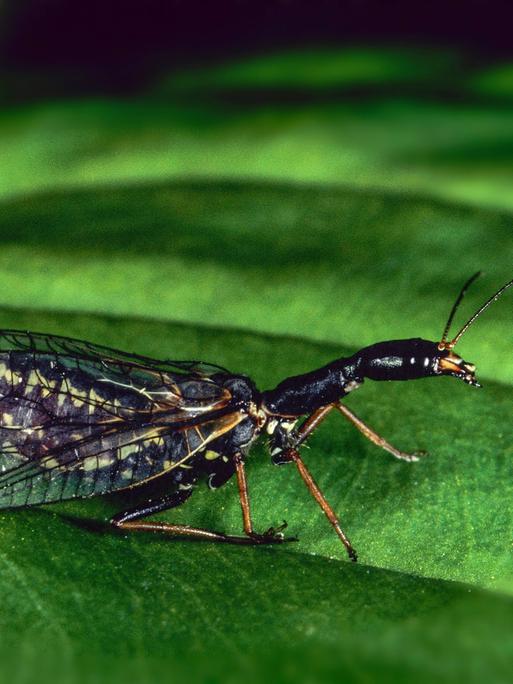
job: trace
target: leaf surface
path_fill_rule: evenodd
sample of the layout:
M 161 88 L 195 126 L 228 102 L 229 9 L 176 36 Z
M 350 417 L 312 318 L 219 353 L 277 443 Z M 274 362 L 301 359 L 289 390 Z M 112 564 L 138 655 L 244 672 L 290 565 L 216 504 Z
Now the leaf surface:
M 268 98 L 270 89 L 281 88 L 299 58 L 259 60 L 194 75 L 138 99 L 65 101 L 21 106 L 0 114 L 4 175 L 0 182 L 0 325 L 73 336 L 157 357 L 211 361 L 252 376 L 263 389 L 379 340 L 418 336 L 438 340 L 460 285 L 480 267 L 488 272 L 470 291 L 455 322 L 456 329 L 497 287 L 512 277 L 511 109 L 460 98 L 469 77 L 442 75 L 442 59 L 402 65 L 397 55 L 363 60 L 354 52 L 342 71 L 326 72 L 326 54 L 292 85 L 303 93 L 296 101 Z M 399 449 L 426 449 L 431 455 L 416 465 L 398 462 L 369 443 L 339 416 L 331 416 L 313 437 L 304 457 L 359 552 L 360 564 L 353 565 L 292 467 L 272 468 L 263 444 L 255 447 L 248 469 L 256 528 L 262 530 L 285 519 L 299 543 L 270 548 L 238 548 L 111 532 L 102 522 L 132 502 L 124 495 L 0 513 L 0 659 L 12 682 L 151 682 L 163 677 L 199 681 L 431 681 L 506 682 L 510 677 L 512 656 L 513 528 L 511 508 L 513 472 L 511 298 L 506 295 L 467 334 L 457 350 L 476 365 L 485 389 L 475 390 L 448 378 L 396 384 L 367 382 L 348 399 L 348 405 Z M 201 487 L 186 505 L 160 518 L 236 532 L 242 527 L 235 482 L 215 493 Z M 437 97 L 436 84 L 442 81 L 456 99 Z M 412 91 L 412 69 L 422 73 L 422 88 Z M 352 99 L 348 90 L 361 83 L 360 100 Z M 246 82 L 244 99 L 233 92 Z M 395 85 L 382 85 L 386 73 Z

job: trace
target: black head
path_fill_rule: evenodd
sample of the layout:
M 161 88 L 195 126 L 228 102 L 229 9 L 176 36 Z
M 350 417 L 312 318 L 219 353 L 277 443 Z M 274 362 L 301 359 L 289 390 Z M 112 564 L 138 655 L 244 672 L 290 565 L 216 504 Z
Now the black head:
M 376 380 L 407 380 L 440 375 L 448 375 L 459 378 L 471 386 L 481 387 L 475 378 L 475 366 L 454 353 L 453 348 L 473 322 L 495 301 L 513 284 L 513 279 L 504 285 L 477 310 L 451 341 L 447 341 L 448 332 L 458 306 L 470 285 L 480 274 L 477 273 L 465 283 L 450 313 L 441 341 L 437 343 L 417 338 L 377 343 L 361 350 L 358 355 L 358 372 L 361 376 Z
M 397 340 L 378 343 L 362 349 L 359 353 L 359 364 L 358 371 L 364 377 L 375 380 L 408 380 L 439 375 L 451 375 L 462 379 L 469 384 L 479 386 L 474 375 L 476 366 L 467 362 L 449 350 L 439 348 L 438 343 L 418 338 Z

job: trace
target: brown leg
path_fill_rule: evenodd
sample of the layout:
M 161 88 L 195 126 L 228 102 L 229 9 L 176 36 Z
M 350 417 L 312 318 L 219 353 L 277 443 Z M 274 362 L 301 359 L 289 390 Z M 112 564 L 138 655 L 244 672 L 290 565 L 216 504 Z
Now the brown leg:
M 172 536 L 181 536 L 210 541 L 223 542 L 237 544 L 254 544 L 263 543 L 248 537 L 242 537 L 211 531 L 205 529 L 154 521 L 154 522 L 125 521 L 114 524 L 120 529 L 128 531 L 147 531 L 168 534 Z
M 237 479 L 243 522 L 243 528 L 246 535 L 251 536 L 253 533 L 253 528 L 250 510 L 246 474 L 243 460 L 241 455 L 237 454 L 235 457 L 235 463 Z
M 337 405 L 333 404 L 328 404 L 328 405 L 321 407 L 308 417 L 300 427 L 297 434 L 297 440 L 295 444 L 295 448 L 299 447 L 313 432 L 325 418 L 328 414 Z
M 370 428 L 348 408 L 342 404 L 335 404 L 334 407 L 344 416 L 353 423 L 360 432 L 372 442 L 390 453 L 396 458 L 410 462 L 418 461 L 421 457 L 426 455 L 426 453 L 421 451 L 412 453 L 402 452 L 389 443 L 382 437 L 375 432 Z
M 286 451 L 285 456 L 295 463 L 302 478 L 310 492 L 325 514 L 340 539 L 344 545 L 351 560 L 357 562 L 357 555 L 348 538 L 342 529 L 335 513 L 325 498 L 300 456 L 296 448 L 292 448 Z M 338 406 L 335 404 L 330 404 L 318 409 L 308 417 L 298 430 L 296 445 L 300 447 L 325 418 L 334 407 Z
M 243 522 L 243 528 L 246 535 L 256 543 L 280 543 L 290 541 L 297 541 L 297 538 L 293 537 L 285 538 L 282 534 L 282 532 L 288 525 L 285 523 L 277 528 L 270 528 L 263 534 L 254 533 L 249 502 L 247 482 L 243 458 L 241 454 L 236 454 L 234 458 Z
M 247 519 L 251 528 L 251 519 L 249 513 L 249 503 L 247 499 L 247 487 L 245 487 L 246 497 L 246 513 L 241 499 L 245 524 L 246 536 L 229 535 L 224 533 L 182 525 L 173 524 L 157 521 L 143 521 L 141 518 L 181 505 L 190 495 L 193 490 L 179 491 L 152 502 L 149 502 L 138 507 L 118 514 L 110 520 L 111 524 L 122 531 L 144 531 L 161 533 L 173 536 L 180 536 L 209 541 L 249 545 L 277 543 L 281 543 L 292 540 L 279 535 L 280 530 L 269 530 L 265 535 L 248 534 L 246 530 Z
M 357 562 L 357 555 L 350 542 L 341 527 L 338 518 L 324 496 L 302 460 L 299 454 L 295 449 L 291 449 L 288 453 L 295 463 L 302 478 L 311 493 L 325 514 L 340 539 L 344 545 L 351 560 Z
M 320 408 L 311 415 L 302 425 L 299 429 L 297 435 L 296 447 L 301 446 L 334 407 L 346 417 L 371 441 L 391 453 L 397 458 L 408 461 L 418 461 L 424 452 L 410 454 L 397 449 L 363 423 L 356 415 L 345 406 L 337 403 L 328 405 Z M 295 463 L 304 482 L 334 528 L 338 536 L 344 545 L 351 560 L 356 561 L 357 557 L 356 553 L 340 525 L 338 518 L 324 496 L 302 460 L 296 448 L 291 448 L 283 455 Z

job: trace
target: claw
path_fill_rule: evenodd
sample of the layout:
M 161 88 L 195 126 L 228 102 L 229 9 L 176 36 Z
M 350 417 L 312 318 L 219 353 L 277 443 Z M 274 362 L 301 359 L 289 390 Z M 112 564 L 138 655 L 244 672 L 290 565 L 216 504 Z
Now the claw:
M 268 530 L 263 533 L 263 536 L 267 536 L 274 537 L 279 536 L 283 537 L 282 532 L 288 527 L 288 523 L 285 521 L 283 521 L 282 524 L 276 527 L 272 527 L 268 528 Z
M 412 462 L 416 462 L 429 455 L 427 451 L 423 450 L 418 450 L 420 451 L 416 451 L 411 454 L 409 454 L 410 458 L 409 460 Z
M 264 544 L 269 543 L 277 543 L 296 542 L 300 540 L 296 537 L 284 537 L 283 532 L 288 526 L 287 522 L 283 520 L 282 524 L 276 527 L 271 527 L 262 534 L 254 533 L 250 535 L 255 542 Z
M 351 561 L 356 563 L 358 560 L 357 554 L 355 550 L 351 547 L 349 548 L 347 548 L 348 555 Z
M 401 460 L 409 462 L 416 462 L 429 455 L 427 451 L 420 450 L 411 453 L 405 452 L 392 452 L 395 457 Z
M 429 454 L 427 451 L 423 450 L 415 451 L 413 455 L 419 460 L 422 458 L 429 456 Z

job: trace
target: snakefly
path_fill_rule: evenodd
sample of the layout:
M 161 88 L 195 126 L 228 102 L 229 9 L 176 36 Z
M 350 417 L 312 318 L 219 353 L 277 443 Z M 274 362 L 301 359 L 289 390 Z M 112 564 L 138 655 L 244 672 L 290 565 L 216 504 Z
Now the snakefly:
M 513 282 L 506 283 L 478 309 L 450 342 L 447 337 L 456 310 L 467 289 L 479 274 L 475 274 L 463 287 L 451 311 L 440 342 L 432 342 L 418 338 L 380 342 L 364 348 L 347 358 L 340 358 L 317 370 L 285 379 L 273 389 L 260 392 L 249 377 L 233 374 L 221 367 L 194 362 L 160 361 L 64 337 L 10 330 L 0 332 L 0 508 L 24 507 L 79 497 L 87 497 L 135 487 L 166 474 L 167 493 L 114 516 L 110 522 L 120 530 L 145 530 L 239 544 L 279 543 L 292 540 L 282 534 L 285 524 L 259 534 L 253 530 L 244 463 L 257 436 L 267 434 L 273 464 L 293 463 L 353 560 L 357 557 L 336 516 L 300 456 L 300 448 L 332 409 L 340 413 L 369 439 L 401 460 L 416 461 L 420 454 L 401 452 L 372 430 L 342 403 L 343 398 L 366 380 L 410 380 L 424 377 L 450 375 L 478 388 L 474 367 L 452 351 L 468 328 Z M 187 526 L 144 520 L 147 516 L 180 505 L 190 497 L 198 480 L 205 477 L 211 488 L 221 487 L 235 474 L 238 483 L 244 534 L 239 536 Z

